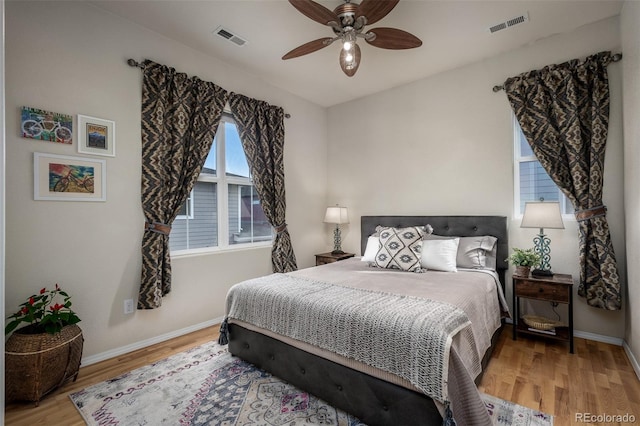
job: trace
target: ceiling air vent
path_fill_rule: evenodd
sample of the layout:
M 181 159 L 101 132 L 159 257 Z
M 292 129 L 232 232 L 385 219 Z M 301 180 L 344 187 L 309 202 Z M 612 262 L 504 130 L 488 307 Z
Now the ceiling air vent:
M 503 22 L 501 22 L 489 27 L 490 33 L 494 33 L 529 21 L 528 13 L 526 11 L 525 13 L 516 17 L 507 20 Z
M 246 44 L 247 40 L 238 35 L 234 33 L 230 30 L 221 26 L 214 30 L 214 34 L 225 39 L 226 40 L 235 44 L 238 46 L 242 46 Z

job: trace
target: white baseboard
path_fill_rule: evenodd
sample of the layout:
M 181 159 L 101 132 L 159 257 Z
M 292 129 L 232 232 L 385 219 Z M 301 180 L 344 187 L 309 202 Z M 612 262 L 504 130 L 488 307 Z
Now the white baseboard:
M 221 323 L 225 317 L 220 317 L 168 333 L 128 345 L 90 356 L 82 358 L 81 365 L 86 366 L 112 358 L 168 340 Z M 623 347 L 638 378 L 640 379 L 640 364 L 628 345 L 624 339 L 576 330 L 573 336 L 582 338 L 611 344 Z M 504 321 L 512 325 L 512 320 L 509 318 Z
M 140 349 L 178 337 L 208 327 L 221 323 L 225 317 L 214 318 L 214 319 L 181 329 L 148 339 L 131 344 L 94 355 L 83 357 L 81 361 L 81 366 L 86 366 L 112 358 Z
M 603 335 L 578 330 L 574 330 L 574 337 L 584 338 L 584 339 L 596 341 L 604 343 L 612 344 L 618 346 L 623 346 L 624 340 L 621 338 L 619 338 Z M 504 321 L 509 324 L 513 324 L 513 320 L 510 318 L 508 318 Z
M 592 333 L 583 331 L 575 330 L 574 333 L 574 337 L 585 338 L 583 339 L 591 340 L 614 345 L 619 346 L 623 346 L 623 339 L 621 338 L 614 337 Z
M 623 341 L 623 347 L 632 366 L 638 378 L 639 380 L 640 378 L 640 363 L 638 359 L 634 355 L 626 341 Z

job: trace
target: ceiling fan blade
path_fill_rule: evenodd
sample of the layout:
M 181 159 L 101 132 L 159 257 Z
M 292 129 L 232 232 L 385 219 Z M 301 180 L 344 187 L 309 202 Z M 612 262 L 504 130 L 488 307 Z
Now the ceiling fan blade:
M 366 16 L 366 24 L 369 25 L 374 23 L 385 17 L 397 4 L 400 0 L 363 0 L 358 7 L 356 14 L 356 19 L 362 16 Z
M 370 44 L 376 47 L 387 49 L 392 49 L 396 50 L 401 49 L 409 49 L 418 47 L 422 45 L 422 41 L 412 34 L 405 31 L 393 28 L 386 28 L 382 27 L 369 30 L 366 35 L 371 33 L 375 34 L 375 38 L 365 37 L 365 40 Z
M 309 18 L 321 24 L 326 25 L 333 21 L 339 24 L 340 20 L 335 13 L 327 8 L 311 0 L 288 0 L 296 9 Z
M 352 77 L 357 71 L 359 67 L 361 59 L 361 52 L 359 46 L 356 44 L 354 44 L 350 52 L 343 50 L 345 49 L 341 49 L 340 57 L 339 62 L 342 70 L 347 76 Z M 351 60 L 347 60 L 347 55 L 351 53 L 352 57 Z
M 311 41 L 300 46 L 292 50 L 283 56 L 282 59 L 285 60 L 305 55 L 314 52 L 323 48 L 329 45 L 333 39 L 328 37 Z

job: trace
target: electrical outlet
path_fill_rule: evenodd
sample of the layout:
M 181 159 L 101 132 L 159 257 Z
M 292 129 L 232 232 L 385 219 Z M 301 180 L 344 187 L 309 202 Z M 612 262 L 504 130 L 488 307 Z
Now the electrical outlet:
M 125 299 L 124 302 L 124 314 L 132 314 L 134 311 L 134 300 L 132 299 Z

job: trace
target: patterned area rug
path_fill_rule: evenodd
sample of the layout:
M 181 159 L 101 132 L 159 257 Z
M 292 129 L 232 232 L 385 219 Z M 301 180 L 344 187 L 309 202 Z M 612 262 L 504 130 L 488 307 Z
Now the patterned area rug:
M 284 425 L 289 426 L 304 425 L 366 426 L 357 419 L 243 361 L 231 356 L 226 348 L 211 342 L 74 393 L 69 396 L 88 425 Z M 553 420 L 551 416 L 487 395 L 482 395 L 495 424 L 543 426 L 552 425 Z

